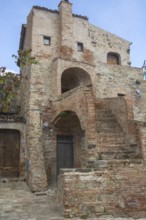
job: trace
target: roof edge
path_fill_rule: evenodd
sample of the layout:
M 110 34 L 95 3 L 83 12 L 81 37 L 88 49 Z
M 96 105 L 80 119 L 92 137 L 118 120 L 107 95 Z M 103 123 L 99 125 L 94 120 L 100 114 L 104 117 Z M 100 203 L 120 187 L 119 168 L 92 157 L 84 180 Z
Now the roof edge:
M 57 10 L 47 9 L 49 8 L 38 6 L 33 6 L 33 9 L 43 10 L 49 12 L 59 14 L 59 11 Z M 86 16 L 84 16 L 76 14 L 72 14 L 74 18 L 75 17 L 81 18 L 87 20 L 88 20 L 88 17 Z

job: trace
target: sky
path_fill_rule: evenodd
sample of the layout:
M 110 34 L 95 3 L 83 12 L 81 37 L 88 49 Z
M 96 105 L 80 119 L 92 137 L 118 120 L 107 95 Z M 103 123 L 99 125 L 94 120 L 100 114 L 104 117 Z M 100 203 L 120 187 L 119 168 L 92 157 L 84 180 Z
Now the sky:
M 69 0 L 73 5 L 73 13 L 86 16 L 89 18 L 89 22 L 92 24 L 110 32 L 127 40 L 132 42 L 131 49 L 131 58 L 132 66 L 137 67 L 142 67 L 144 60 L 146 60 L 146 0 Z M 50 9 L 58 9 L 58 5 L 60 2 L 60 0 L 0 0 L 0 10 L 1 8 L 0 17 L 0 66 L 6 66 L 8 70 L 13 70 L 19 73 L 19 69 L 16 65 L 13 58 L 12 59 L 12 54 L 17 54 L 19 46 L 20 33 L 21 29 L 21 25 L 26 23 L 26 19 L 32 7 L 32 6 L 36 5 L 49 8 Z

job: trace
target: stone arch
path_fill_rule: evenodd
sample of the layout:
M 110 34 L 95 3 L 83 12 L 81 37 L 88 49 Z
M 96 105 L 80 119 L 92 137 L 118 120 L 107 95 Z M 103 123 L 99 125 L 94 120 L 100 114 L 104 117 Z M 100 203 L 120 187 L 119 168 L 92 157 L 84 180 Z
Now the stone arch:
M 69 106 L 65 107 L 66 106 L 62 106 L 62 108 L 57 110 L 57 111 L 53 118 L 52 123 L 54 126 L 60 118 L 67 114 L 71 112 L 74 112 L 79 120 L 80 125 L 82 130 L 85 130 L 86 126 L 86 121 L 84 120 L 82 120 L 82 111 L 78 111 L 76 106 L 71 106 L 73 107 Z M 84 115 L 85 117 L 87 116 L 85 115 Z
M 79 118 L 78 113 L 75 112 L 71 110 L 63 110 L 65 111 L 61 111 L 55 118 L 53 122 L 54 126 L 55 125 L 57 124 L 59 120 L 64 119 L 65 120 L 70 117 L 73 116 L 75 116 L 78 121 L 78 123 L 79 123 L 81 128 L 83 127 L 81 126 Z
M 61 76 L 61 93 L 63 93 L 75 88 L 79 86 L 88 86 L 86 87 L 92 86 L 92 83 L 90 75 L 83 69 L 78 67 L 73 67 L 69 68 L 63 71 L 63 72 Z
M 52 117 L 52 123 L 54 122 L 56 118 L 60 113 L 61 112 L 67 111 L 71 111 L 75 112 L 78 117 L 80 121 L 81 128 L 86 131 L 87 139 L 88 139 L 88 143 L 95 143 L 96 130 L 95 121 L 95 108 L 94 101 L 92 93 L 89 88 L 85 87 L 79 87 L 72 93 L 66 96 L 62 95 L 58 101 L 53 104 L 53 109 L 54 109 Z
M 121 59 L 119 54 L 118 53 L 110 52 L 107 54 L 107 63 L 109 64 L 111 64 L 116 65 L 114 64 L 119 65 L 121 64 Z
M 62 168 L 78 168 L 83 167 L 85 166 L 86 156 L 85 137 L 85 133 L 81 126 L 79 116 L 73 111 L 66 110 L 62 111 L 62 109 L 56 116 L 53 122 L 54 126 L 53 125 L 53 130 L 50 137 L 50 147 L 50 152 L 49 157 L 47 163 L 47 175 L 48 179 L 50 182 L 54 182 L 59 173 L 59 169 Z
M 80 142 L 82 146 L 82 155 L 85 159 L 79 160 L 77 159 L 75 163 L 77 168 L 78 167 L 86 167 L 88 163 L 88 160 L 90 160 L 89 149 L 92 146 L 96 147 L 96 133 L 95 112 L 95 108 L 93 96 L 91 91 L 89 88 L 82 86 L 84 87 L 79 87 L 69 93 L 63 94 L 57 101 L 53 103 L 53 108 L 52 121 L 51 121 L 53 125 L 57 123 L 61 119 L 61 115 L 65 115 L 71 112 L 72 117 L 73 116 L 76 115 L 76 118 L 78 118 L 79 123 L 77 123 L 77 119 L 76 121 L 76 125 L 80 125 L 75 127 L 77 127 L 76 131 L 79 130 L 80 138 Z M 55 173 L 55 172 L 51 170 L 55 170 L 56 164 L 56 156 L 51 153 L 49 154 L 53 156 L 49 160 L 47 165 L 48 169 L 47 174 L 48 172 L 48 180 L 49 178 L 50 180 L 49 175 L 52 176 L 56 176 L 50 173 Z M 51 140 L 50 140 L 52 152 L 56 149 L 56 130 L 55 126 L 53 126 L 51 132 Z M 68 120 L 67 124 L 72 125 L 71 118 L 70 119 L 70 124 Z M 67 133 L 70 128 L 66 129 Z M 64 127 L 64 124 L 62 119 L 62 124 Z M 74 113 L 72 116 L 72 111 Z M 50 178 L 53 179 L 51 178 L 55 179 L 55 177 Z M 72 120 L 74 124 L 74 120 Z M 80 153 L 77 155 L 81 155 Z

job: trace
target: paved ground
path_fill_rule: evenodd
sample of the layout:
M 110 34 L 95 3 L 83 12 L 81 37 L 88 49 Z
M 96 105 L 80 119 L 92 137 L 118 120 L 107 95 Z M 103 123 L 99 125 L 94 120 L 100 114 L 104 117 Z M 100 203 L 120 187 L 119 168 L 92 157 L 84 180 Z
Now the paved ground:
M 0 183 L 0 220 L 63 220 L 64 218 L 62 217 L 58 207 L 57 208 L 55 194 L 55 190 L 49 190 L 45 193 L 47 194 L 40 195 L 42 194 L 36 195 L 31 193 L 25 182 L 7 182 L 5 183 Z M 111 217 L 107 217 L 105 218 L 98 218 L 101 220 L 115 220 Z M 116 218 L 116 220 L 133 220 L 131 219 L 130 219 Z M 146 220 L 146 218 L 144 218 L 140 220 Z
M 0 183 L 0 220 L 45 220 L 52 219 L 56 220 L 60 218 L 60 213 L 55 201 L 55 195 L 53 190 L 47 191 L 47 195 L 36 195 L 31 193 L 25 182 L 13 182 L 9 183 Z

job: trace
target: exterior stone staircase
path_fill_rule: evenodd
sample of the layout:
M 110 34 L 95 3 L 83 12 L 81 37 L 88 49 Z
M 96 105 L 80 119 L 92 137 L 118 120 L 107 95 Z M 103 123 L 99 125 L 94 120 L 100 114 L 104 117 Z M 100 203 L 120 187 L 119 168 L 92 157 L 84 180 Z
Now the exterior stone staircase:
M 139 147 L 136 143 L 130 144 L 129 144 L 126 136 L 118 122 L 114 114 L 109 110 L 100 110 L 96 109 L 96 122 L 97 136 L 97 140 L 100 157 L 101 161 L 102 160 L 127 159 L 136 159 L 141 158 L 141 153 Z

